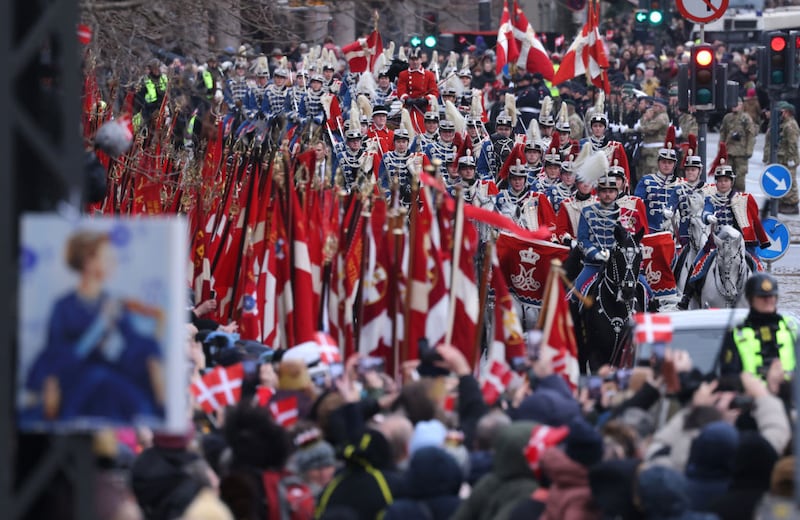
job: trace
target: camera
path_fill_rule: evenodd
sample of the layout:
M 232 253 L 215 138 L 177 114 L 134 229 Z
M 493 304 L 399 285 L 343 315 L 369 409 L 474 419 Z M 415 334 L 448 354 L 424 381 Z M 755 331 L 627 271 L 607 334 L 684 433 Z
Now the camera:
M 733 132 L 732 131 L 731 138 L 732 140 L 737 142 L 741 140 L 741 134 L 737 131 Z

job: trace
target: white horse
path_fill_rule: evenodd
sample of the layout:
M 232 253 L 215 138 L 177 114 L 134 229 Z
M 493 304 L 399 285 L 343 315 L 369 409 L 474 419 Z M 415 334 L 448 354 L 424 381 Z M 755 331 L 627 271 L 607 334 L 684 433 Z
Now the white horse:
M 674 269 L 677 286 L 680 294 L 683 291 L 686 281 L 689 277 L 693 268 L 693 263 L 697 256 L 708 240 L 710 232 L 710 226 L 704 223 L 702 218 L 702 214 L 704 207 L 705 199 L 702 193 L 696 192 L 689 195 L 688 199 L 689 227 L 688 225 L 689 240 L 681 252 Z
M 751 274 L 751 269 L 747 261 L 744 239 L 741 233 L 730 225 L 724 225 L 714 237 L 716 248 L 716 255 L 708 269 L 706 279 L 701 294 L 700 301 L 703 308 L 743 308 L 748 306 L 744 294 L 744 284 Z

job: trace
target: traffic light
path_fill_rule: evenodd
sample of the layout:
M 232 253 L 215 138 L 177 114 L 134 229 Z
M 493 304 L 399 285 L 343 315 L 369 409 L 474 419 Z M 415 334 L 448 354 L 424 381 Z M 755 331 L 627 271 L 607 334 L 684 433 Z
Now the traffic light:
M 660 26 L 664 20 L 664 14 L 660 6 L 660 2 L 657 0 L 651 0 L 650 4 L 650 8 L 647 16 L 647 20 L 649 24 L 655 27 Z
M 790 81 L 790 88 L 796 88 L 800 87 L 800 31 L 789 31 L 789 43 L 794 46 L 790 50 L 790 60 L 789 67 L 791 68 Z
M 776 31 L 770 32 L 767 36 L 767 56 L 766 65 L 768 69 L 766 78 L 768 87 L 775 88 L 786 88 L 792 75 L 790 68 L 790 63 L 793 59 L 794 42 L 790 42 L 787 33 Z
M 707 44 L 701 44 L 696 46 L 692 49 L 690 78 L 691 92 L 691 104 L 700 110 L 713 110 L 715 104 L 716 62 L 713 47 Z
M 648 12 L 644 9 L 639 9 L 634 12 L 634 41 L 645 42 L 648 38 Z
M 426 48 L 432 49 L 437 47 L 439 30 L 438 17 L 438 13 L 430 11 L 423 14 L 423 31 L 424 37 L 422 42 Z
M 422 43 L 422 38 L 418 35 L 412 35 L 409 40 L 410 45 L 413 47 L 419 47 Z

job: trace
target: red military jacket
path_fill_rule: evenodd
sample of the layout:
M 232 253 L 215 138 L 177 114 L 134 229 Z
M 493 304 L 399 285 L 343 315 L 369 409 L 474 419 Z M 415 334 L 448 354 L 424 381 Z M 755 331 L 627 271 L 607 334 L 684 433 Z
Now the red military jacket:
M 430 101 L 439 97 L 439 90 L 434 73 L 423 68 L 412 71 L 408 70 L 400 71 L 397 82 L 397 94 L 401 101 L 405 101 L 408 98 L 426 98 Z

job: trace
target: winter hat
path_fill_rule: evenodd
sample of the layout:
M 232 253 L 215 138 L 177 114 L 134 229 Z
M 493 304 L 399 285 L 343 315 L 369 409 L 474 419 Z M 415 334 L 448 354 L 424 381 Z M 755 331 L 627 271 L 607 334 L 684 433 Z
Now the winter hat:
M 687 482 L 683 475 L 670 468 L 663 466 L 654 466 L 641 472 L 638 478 L 638 492 L 639 504 L 646 518 L 679 518 L 690 508 L 690 502 L 687 492 Z
M 603 440 L 600 434 L 589 424 L 581 418 L 577 418 L 570 422 L 569 427 L 570 431 L 566 439 L 566 447 L 565 452 L 572 460 L 588 468 L 601 461 L 603 454 Z
M 772 471 L 770 487 L 770 493 L 777 496 L 789 498 L 793 498 L 795 480 L 794 471 L 795 461 L 793 456 L 782 458 L 776 463 Z
M 131 485 L 137 500 L 146 518 L 154 520 L 168 520 L 180 516 L 206 483 L 192 477 L 186 469 L 200 459 L 199 455 L 185 450 L 168 449 L 153 447 L 143 451 L 135 461 L 131 470 Z
M 187 509 L 181 518 L 184 520 L 233 520 L 234 518 L 227 506 L 209 489 L 203 489 L 197 496 Z
M 761 435 L 754 431 L 746 431 L 741 434 L 737 451 L 733 463 L 733 480 L 740 483 L 747 482 L 752 486 L 766 491 L 769 487 L 770 478 L 774 467 L 778 460 L 778 455 L 772 445 Z
M 735 427 L 724 421 L 718 421 L 706 425 L 692 442 L 689 457 L 686 468 L 686 476 L 690 478 L 709 479 L 729 478 L 732 474 L 734 459 L 739 444 L 739 435 Z
M 589 473 L 589 483 L 594 500 L 607 517 L 622 518 L 626 520 L 641 517 L 635 506 L 633 492 L 637 469 L 641 461 L 634 459 L 616 460 L 604 461 L 592 467 Z
M 335 466 L 335 452 L 332 446 L 324 440 L 320 440 L 297 450 L 293 456 L 297 472 L 301 474 L 311 470 Z
M 580 416 L 580 406 L 574 399 L 570 399 L 553 390 L 539 388 L 531 395 L 525 398 L 516 409 L 510 410 L 509 414 L 513 421 L 528 420 L 551 426 L 561 426 L 567 424 L 575 417 Z
M 447 428 L 438 420 L 434 419 L 427 421 L 421 421 L 416 424 L 415 428 L 410 440 L 409 451 L 412 455 L 418 450 L 424 447 L 432 446 L 439 447 L 443 447 L 447 434 Z
M 304 390 L 310 387 L 312 383 L 305 363 L 299 360 L 282 360 L 278 368 L 278 377 L 279 379 L 278 388 L 282 390 Z
M 407 487 L 412 497 L 417 499 L 438 496 L 448 495 L 457 496 L 463 480 L 463 472 L 454 458 L 446 451 L 440 447 L 426 446 L 418 449 L 411 457 L 406 475 Z

